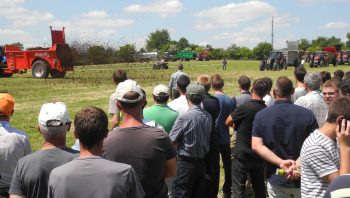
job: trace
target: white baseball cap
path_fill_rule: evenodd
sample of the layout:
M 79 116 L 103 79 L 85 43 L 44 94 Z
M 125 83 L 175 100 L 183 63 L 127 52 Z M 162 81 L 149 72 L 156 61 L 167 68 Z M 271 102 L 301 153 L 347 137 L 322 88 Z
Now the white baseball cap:
M 137 83 L 136 81 L 128 79 L 123 82 L 119 83 L 116 89 L 116 98 L 119 102 L 120 101 L 127 103 L 135 103 L 140 101 L 143 99 L 144 95 L 141 88 Z M 135 99 L 128 99 L 124 98 L 125 94 L 129 93 L 127 92 L 137 92 L 139 95 L 139 97 Z
M 153 95 L 156 96 L 168 96 L 169 88 L 163 84 L 160 84 L 156 86 L 153 91 Z
M 68 111 L 66 105 L 62 102 L 53 102 L 51 103 L 47 103 L 42 106 L 39 114 L 38 121 L 40 125 L 50 127 L 56 127 L 63 126 L 71 122 L 70 119 Z

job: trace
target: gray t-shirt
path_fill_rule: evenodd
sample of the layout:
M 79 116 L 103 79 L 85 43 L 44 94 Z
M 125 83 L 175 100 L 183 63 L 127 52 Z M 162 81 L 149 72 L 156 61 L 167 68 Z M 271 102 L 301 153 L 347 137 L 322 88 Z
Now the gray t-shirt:
M 291 98 L 293 103 L 299 98 L 306 95 L 307 94 L 307 90 L 306 92 L 305 88 L 300 87 L 296 87 L 292 96 L 292 98 Z
M 51 149 L 40 150 L 32 154 L 28 155 L 23 158 L 19 160 L 14 172 L 10 189 L 10 194 L 15 195 L 23 196 L 29 198 L 47 198 L 47 189 L 49 177 L 51 170 L 66 163 L 70 161 L 79 156 L 77 151 L 75 151 L 69 148 L 53 148 Z
M 55 169 L 50 173 L 48 198 L 79 198 L 77 197 L 85 198 L 89 197 L 98 198 L 126 198 L 130 197 L 135 198 L 139 198 L 144 197 L 144 192 L 136 173 L 130 165 L 109 161 L 98 156 L 90 156 L 92 157 L 77 158 L 70 162 Z

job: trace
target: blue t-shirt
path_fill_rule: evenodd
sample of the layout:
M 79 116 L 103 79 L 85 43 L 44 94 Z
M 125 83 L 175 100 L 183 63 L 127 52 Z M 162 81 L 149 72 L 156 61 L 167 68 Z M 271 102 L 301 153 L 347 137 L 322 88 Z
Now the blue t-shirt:
M 216 121 L 216 127 L 218 134 L 218 143 L 222 145 L 224 144 L 228 144 L 230 143 L 229 128 L 225 123 L 225 122 L 227 118 L 233 111 L 235 107 L 235 105 L 233 101 L 229 96 L 222 94 L 215 94 L 214 96 L 219 99 L 220 111 L 218 117 Z
M 312 112 L 306 108 L 295 105 L 289 100 L 278 100 L 273 105 L 258 112 L 255 117 L 253 124 L 252 136 L 258 137 L 262 138 L 264 145 L 282 159 L 290 159 L 295 160 L 299 157 L 303 142 L 314 130 L 318 128 L 317 120 Z M 277 166 L 267 163 L 266 170 L 266 177 L 271 184 L 287 187 L 300 187 L 300 180 L 291 181 L 282 176 L 279 176 L 275 174 Z

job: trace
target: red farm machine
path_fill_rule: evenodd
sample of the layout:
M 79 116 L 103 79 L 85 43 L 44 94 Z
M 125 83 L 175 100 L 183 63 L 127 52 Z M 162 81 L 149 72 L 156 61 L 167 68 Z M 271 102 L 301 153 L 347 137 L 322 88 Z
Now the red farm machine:
M 11 77 L 15 73 L 25 73 L 28 69 L 32 69 L 32 76 L 36 78 L 47 78 L 49 74 L 54 78 L 63 78 L 67 71 L 73 71 L 73 55 L 71 50 L 69 46 L 65 40 L 65 35 L 64 28 L 61 30 L 52 30 L 52 27 L 50 25 L 52 44 L 52 46 L 48 48 L 36 48 L 24 50 L 20 50 L 18 46 L 12 45 L 6 45 L 4 49 L 5 60 L 0 65 L 0 75 L 3 77 Z

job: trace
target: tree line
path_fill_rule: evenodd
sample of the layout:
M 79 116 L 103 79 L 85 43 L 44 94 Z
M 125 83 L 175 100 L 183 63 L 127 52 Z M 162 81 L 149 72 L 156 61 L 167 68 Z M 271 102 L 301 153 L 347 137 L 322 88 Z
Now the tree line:
M 237 46 L 236 44 L 232 44 L 225 49 L 223 48 L 214 48 L 210 45 L 202 46 L 191 43 L 184 37 L 182 37 L 177 41 L 171 39 L 169 31 L 165 29 L 161 29 L 150 33 L 146 41 L 145 47 L 138 50 L 134 44 L 125 44 L 117 48 L 115 47 L 87 43 L 83 43 L 79 41 L 74 41 L 69 43 L 73 54 L 75 65 L 103 64 L 122 63 L 129 63 L 138 61 L 138 55 L 145 52 L 157 52 L 161 56 L 167 52 L 167 54 L 174 55 L 180 51 L 193 51 L 199 53 L 208 48 L 210 60 L 219 60 L 225 58 L 237 60 L 258 60 L 265 59 L 272 49 L 271 43 L 263 42 L 258 43 L 253 49 L 243 46 Z M 334 36 L 330 37 L 326 37 L 320 36 L 313 40 L 309 40 L 304 38 L 300 38 L 298 47 L 302 54 L 304 51 L 320 51 L 325 47 L 339 45 L 344 49 L 350 50 L 350 32 L 346 34 L 347 41 L 343 43 L 341 39 Z M 22 43 L 15 43 L 19 46 L 23 47 Z

